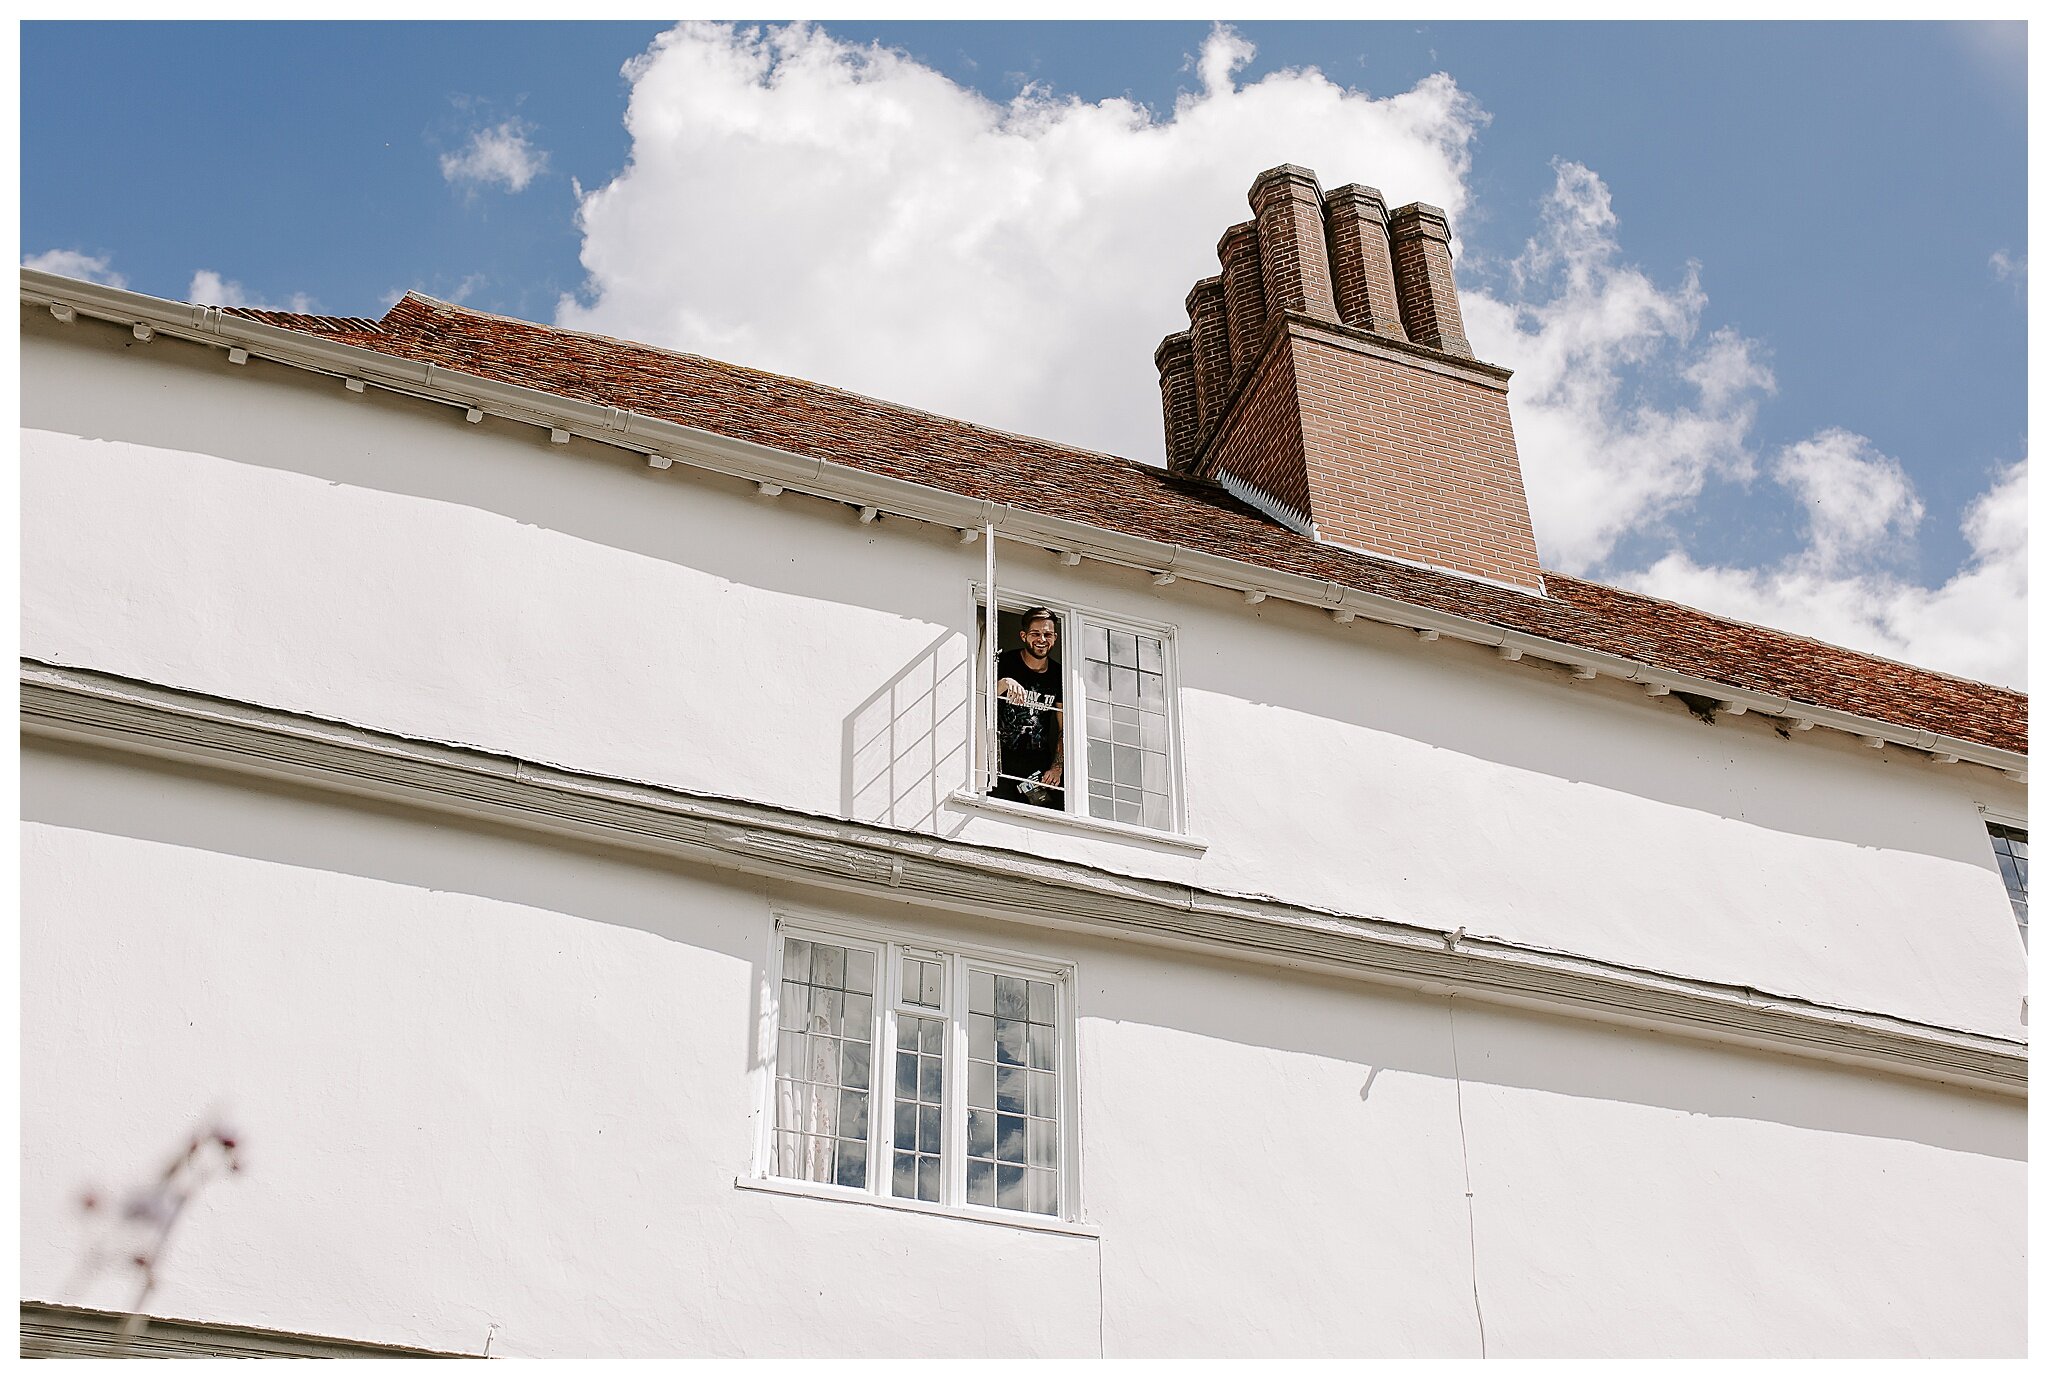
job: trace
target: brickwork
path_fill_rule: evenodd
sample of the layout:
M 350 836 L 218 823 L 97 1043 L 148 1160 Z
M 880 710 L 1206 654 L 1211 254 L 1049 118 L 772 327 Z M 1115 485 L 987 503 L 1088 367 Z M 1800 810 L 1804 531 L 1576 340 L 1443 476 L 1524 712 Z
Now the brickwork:
M 1339 321 L 1397 339 L 1407 339 L 1401 319 L 1387 224 L 1388 213 L 1379 190 L 1352 183 L 1329 194 L 1327 202 L 1328 232 L 1333 283 Z
M 1393 260 L 1398 284 L 1400 313 L 1410 341 L 1468 358 L 1474 356 L 1462 328 L 1462 316 L 1453 279 L 1448 222 L 1441 210 L 1423 203 L 1411 203 L 1393 212 L 1390 221 Z
M 1366 351 L 1331 334 L 1293 325 L 1287 343 L 1300 412 L 1306 485 L 1319 534 L 1326 540 L 1535 590 L 1542 586 L 1536 547 L 1504 387 L 1441 373 Z
M 1228 475 L 1309 521 L 1313 511 L 1308 468 L 1304 461 L 1302 417 L 1297 402 L 1299 391 L 1293 369 L 1295 354 L 1285 346 L 1284 334 L 1256 365 L 1250 381 L 1243 385 L 1232 408 L 1200 456 L 1203 472 L 1213 475 Z
M 1268 315 L 1283 311 L 1303 312 L 1317 319 L 1336 320 L 1335 298 L 1332 291 L 1320 191 L 1312 172 L 1285 164 L 1260 175 L 1251 188 L 1250 198 L 1256 221 L 1265 301 Z
M 1248 221 L 1231 227 L 1218 242 L 1218 257 L 1224 286 L 1233 380 L 1255 363 L 1267 319 L 1256 223 Z
M 1202 279 L 1190 290 L 1185 303 L 1190 318 L 1200 433 L 1205 436 L 1214 428 L 1229 397 L 1232 372 L 1223 284 L 1220 276 Z
M 1166 429 L 1166 445 L 1170 464 L 1177 465 L 1193 459 L 1198 438 L 1198 405 L 1192 337 L 1187 331 L 1167 336 L 1155 352 L 1155 363 L 1158 367 Z

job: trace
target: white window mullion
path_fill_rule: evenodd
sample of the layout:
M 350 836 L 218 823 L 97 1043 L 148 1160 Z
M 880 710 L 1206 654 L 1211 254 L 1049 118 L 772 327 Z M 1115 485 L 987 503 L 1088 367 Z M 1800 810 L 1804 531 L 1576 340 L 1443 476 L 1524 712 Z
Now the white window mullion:
M 1088 786 L 1087 699 L 1080 651 L 1084 643 L 1087 621 L 1081 614 L 1069 612 L 1066 620 L 1071 633 L 1071 645 L 1063 649 L 1063 717 L 1065 761 L 1062 782 L 1068 812 L 1084 816 L 1089 815 Z
M 946 1190 L 943 1198 L 947 1204 L 955 1206 L 965 1203 L 966 1158 L 965 1154 L 967 1042 L 965 1016 L 967 981 L 967 963 L 957 960 L 951 963 L 948 1003 L 944 1153 Z
M 878 1028 L 871 1069 L 874 1111 L 870 1124 L 870 1171 L 868 1189 L 874 1195 L 888 1197 L 890 1190 L 895 1095 L 894 1054 L 896 1039 L 897 973 L 900 965 L 898 944 L 884 944 L 877 957 L 883 966 L 876 983 Z

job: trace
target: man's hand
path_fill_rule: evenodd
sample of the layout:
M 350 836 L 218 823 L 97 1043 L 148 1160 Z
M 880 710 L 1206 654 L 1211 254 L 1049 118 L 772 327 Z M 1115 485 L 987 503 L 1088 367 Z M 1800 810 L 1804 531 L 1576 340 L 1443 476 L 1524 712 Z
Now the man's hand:
M 1025 700 L 1025 692 L 1021 684 L 1012 678 L 1006 677 L 996 681 L 996 691 L 1006 700 L 1014 704 L 1023 704 Z
M 1040 779 L 1043 784 L 1051 789 L 1059 787 L 1063 778 L 1063 763 L 1055 763 L 1044 770 L 1041 774 Z

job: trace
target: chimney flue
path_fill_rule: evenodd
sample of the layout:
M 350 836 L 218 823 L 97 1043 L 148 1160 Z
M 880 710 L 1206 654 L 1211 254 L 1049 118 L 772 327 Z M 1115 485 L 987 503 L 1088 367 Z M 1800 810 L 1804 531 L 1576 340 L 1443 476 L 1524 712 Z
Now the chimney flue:
M 1339 319 L 1346 324 L 1398 339 L 1407 339 L 1402 323 L 1391 252 L 1387 209 L 1379 190 L 1351 183 L 1331 193 L 1327 203 L 1334 288 Z

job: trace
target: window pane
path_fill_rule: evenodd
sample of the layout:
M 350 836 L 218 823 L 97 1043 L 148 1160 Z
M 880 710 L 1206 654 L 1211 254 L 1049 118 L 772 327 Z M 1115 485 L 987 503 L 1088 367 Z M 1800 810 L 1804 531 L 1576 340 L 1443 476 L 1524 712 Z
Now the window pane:
M 1058 1202 L 1057 1175 L 1052 1172 L 1031 1171 L 1029 1175 L 1030 1211 L 1041 1214 L 1058 1214 Z
M 1117 786 L 1138 787 L 1142 782 L 1140 754 L 1134 746 L 1117 746 L 1113 748 L 1114 781 Z
M 1139 668 L 1143 671 L 1154 673 L 1163 673 L 1163 643 L 1160 639 L 1141 635 L 1137 639 Z
M 979 1110 L 970 1110 L 968 1116 L 967 1153 L 971 1156 L 993 1157 L 995 1130 L 995 1116 L 990 1112 Z
M 1135 668 L 1137 664 L 1136 637 L 1131 633 L 1112 630 L 1109 634 L 1109 660 L 1113 666 Z
M 837 1133 L 842 1138 L 865 1140 L 868 1134 L 867 1113 L 868 1098 L 864 1091 L 844 1088 L 839 1095 L 839 1108 L 837 1120 Z
M 1029 1093 L 1028 1070 L 1020 1067 L 1002 1067 L 997 1070 L 996 1089 L 998 1110 L 1023 1114 L 1028 1110 L 1028 1097 Z
M 859 950 L 849 950 L 847 960 L 847 990 L 872 996 L 873 990 L 874 958 L 872 954 Z
M 1028 1027 L 1028 1063 L 1031 1068 L 1039 1070 L 1050 1070 L 1055 1065 L 1056 1049 L 1052 1026 L 1034 1023 Z
M 1164 753 L 1166 749 L 1166 740 L 1165 719 L 1163 714 L 1149 713 L 1141 713 L 1139 724 L 1139 744 L 1144 750 Z
M 995 1206 L 995 1190 L 993 1164 L 984 1160 L 970 1160 L 968 1166 L 967 1193 L 969 1204 Z
M 820 987 L 843 989 L 845 979 L 846 949 L 835 945 L 816 944 L 813 949 L 813 964 L 812 983 Z
M 1034 1168 L 1052 1168 L 1057 1163 L 1057 1138 L 1055 1124 L 1044 1120 L 1035 1120 L 1030 1123 L 1028 1132 L 1029 1162 Z
M 1025 1061 L 1025 1027 L 1022 1021 L 997 1018 L 996 1023 L 996 1061 L 1001 1064 L 1022 1065 Z
M 855 1086 L 864 1097 L 868 1086 L 868 1050 L 875 1046 L 849 1040 L 840 1047 L 840 1086 Z
M 781 1176 L 865 1188 L 865 1156 L 840 1147 L 833 1137 L 855 1140 L 864 1136 L 871 1095 L 866 1081 L 842 1078 L 846 1066 L 839 1055 L 840 1041 L 821 1036 L 806 1037 L 792 1033 L 778 1041 L 773 1172 Z
M 1023 979 L 999 974 L 995 979 L 996 1015 L 1003 1018 L 1020 1019 L 1027 1015 L 1026 983 Z
M 1091 625 L 1084 630 L 1084 658 L 1096 661 L 1104 661 L 1108 659 L 1108 635 L 1106 629 L 1099 626 Z
M 994 975 L 984 971 L 969 971 L 969 1009 L 970 1013 L 992 1014 L 994 1010 Z
M 844 996 L 840 990 L 813 987 L 811 1000 L 812 1012 L 820 1023 L 814 1023 L 812 1027 L 814 1031 L 840 1035 Z
M 786 982 L 808 983 L 810 979 L 810 942 L 801 939 L 787 938 L 784 945 L 783 978 Z
M 1053 988 L 1050 982 L 1034 981 L 1027 984 L 1027 1010 L 1029 1020 L 1036 1024 L 1047 1024 L 1053 1019 Z
M 1025 1171 L 1023 1167 L 999 1163 L 997 1167 L 997 1205 L 1002 1208 L 1022 1211 L 1030 1208 L 1024 1179 Z
M 863 1142 L 851 1140 L 840 1140 L 837 1151 L 837 1182 L 843 1186 L 863 1189 L 866 1185 L 866 1169 L 867 1145 Z

